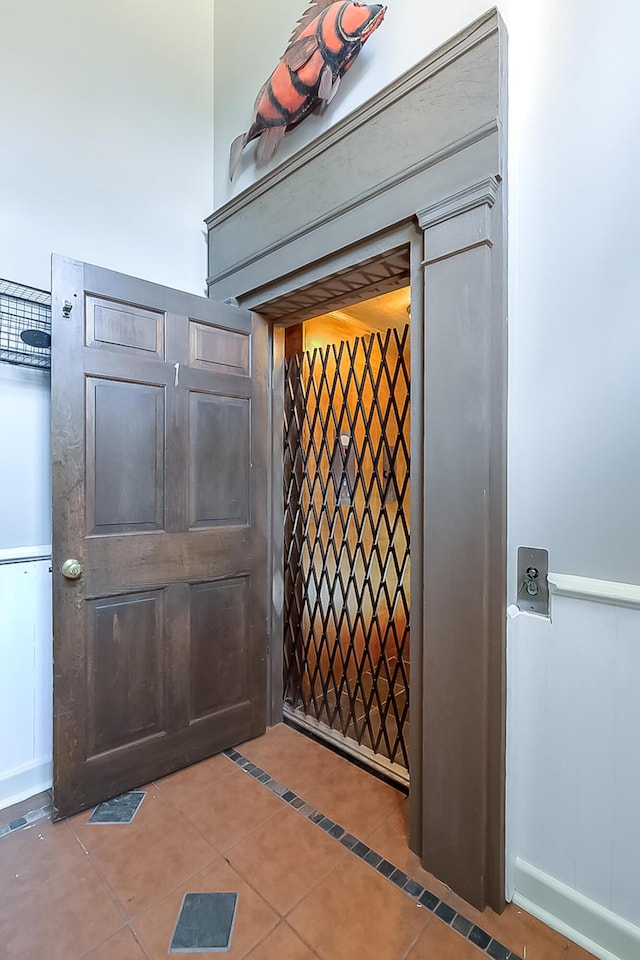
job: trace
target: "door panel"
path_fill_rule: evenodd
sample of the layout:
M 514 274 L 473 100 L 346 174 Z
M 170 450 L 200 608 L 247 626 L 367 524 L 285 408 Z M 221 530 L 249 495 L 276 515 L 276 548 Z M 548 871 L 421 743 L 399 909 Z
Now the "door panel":
M 192 515 L 191 526 L 216 526 L 245 525 L 249 523 L 250 401 L 246 399 L 191 392 L 189 433 L 191 440 L 190 463 Z
M 87 612 L 88 625 L 87 662 L 88 703 L 87 722 L 87 753 L 89 757 L 164 731 L 164 651 L 165 645 L 164 590 L 89 602 Z
M 249 336 L 228 331 L 215 329 L 191 320 L 190 329 L 191 362 L 193 366 L 238 375 L 249 375 Z
M 55 256 L 53 261 L 52 436 L 54 499 L 54 807 L 62 817 L 264 732 L 266 701 L 266 473 L 268 329 L 261 319 L 242 310 Z M 78 580 L 65 580 L 60 566 L 70 556 L 80 560 L 84 571 Z
M 145 530 L 162 530 L 164 525 L 164 491 L 165 387 L 88 378 L 86 417 L 87 439 L 86 469 L 87 473 L 87 533 L 102 535 Z
M 153 311 L 146 310 L 126 304 L 115 304 L 89 295 L 86 299 L 86 344 L 95 348 L 134 353 L 144 352 L 155 354 L 159 359 L 163 359 L 164 329 L 164 314 Z
M 249 578 L 240 577 L 191 586 L 191 604 L 192 682 L 191 693 L 192 719 L 197 719 L 248 700 L 247 653 L 248 639 L 246 627 L 246 608 L 250 599 Z

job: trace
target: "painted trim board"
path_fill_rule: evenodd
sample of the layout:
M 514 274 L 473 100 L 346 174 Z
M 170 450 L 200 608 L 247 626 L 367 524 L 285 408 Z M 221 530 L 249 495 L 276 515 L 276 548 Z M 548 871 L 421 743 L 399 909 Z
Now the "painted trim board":
M 34 561 L 51 560 L 52 550 L 51 545 L 34 545 L 36 546 L 13 547 L 0 549 L 0 565 Z
M 627 607 L 640 608 L 640 585 L 618 582 L 565 574 L 548 572 L 548 580 L 551 594 L 555 596 L 561 596 Z
M 0 810 L 13 805 L 51 788 L 52 784 L 52 757 L 37 760 L 18 768 L 9 771 L 0 778 Z
M 634 925 L 525 861 L 517 858 L 514 873 L 515 888 L 513 902 L 546 924 L 602 960 L 636 960 L 640 955 L 640 928 Z

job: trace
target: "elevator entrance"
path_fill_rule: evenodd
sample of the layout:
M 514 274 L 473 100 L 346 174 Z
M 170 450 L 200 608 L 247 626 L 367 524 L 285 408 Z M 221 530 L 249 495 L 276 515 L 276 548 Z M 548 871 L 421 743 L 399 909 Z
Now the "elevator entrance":
M 268 496 L 270 545 L 267 579 L 271 589 L 267 717 L 272 724 L 283 717 L 284 526 L 283 467 L 284 328 L 389 291 L 361 289 L 370 281 L 405 273 L 397 287 L 411 285 L 411 554 L 410 843 L 427 868 L 480 910 L 487 904 L 499 912 L 504 903 L 506 533 L 507 159 L 506 31 L 495 8 L 458 33 L 386 89 L 276 164 L 209 217 L 209 292 L 216 299 L 232 298 L 271 321 L 271 465 Z M 405 267 L 393 253 L 405 250 Z
M 410 711 L 410 386 L 409 287 L 404 287 L 290 327 L 285 335 L 284 474 L 285 542 L 284 647 L 284 698 L 287 717 L 400 783 L 408 783 Z

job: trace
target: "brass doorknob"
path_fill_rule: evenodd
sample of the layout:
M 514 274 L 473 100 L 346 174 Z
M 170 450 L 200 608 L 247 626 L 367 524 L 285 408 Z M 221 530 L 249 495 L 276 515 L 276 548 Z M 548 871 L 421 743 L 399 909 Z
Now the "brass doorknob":
M 64 561 L 61 568 L 62 574 L 68 579 L 74 580 L 79 578 L 82 574 L 83 570 L 82 564 L 79 560 L 70 558 Z

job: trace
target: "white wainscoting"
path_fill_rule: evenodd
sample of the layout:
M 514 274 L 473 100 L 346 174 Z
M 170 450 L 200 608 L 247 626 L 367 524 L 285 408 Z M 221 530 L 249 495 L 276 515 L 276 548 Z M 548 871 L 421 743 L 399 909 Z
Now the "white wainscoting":
M 549 926 L 577 942 L 582 947 L 602 960 L 637 960 L 640 955 L 640 927 L 633 925 L 614 913 L 520 859 L 515 862 L 515 902 L 525 910 L 535 915 Z
M 561 580 L 561 592 L 551 593 L 551 620 L 522 613 L 509 620 L 508 636 L 508 693 L 507 826 L 508 846 L 507 889 L 515 901 L 542 919 L 605 959 L 636 960 L 640 955 L 640 692 L 640 611 L 630 599 L 626 585 L 591 581 L 573 577 Z
M 52 651 L 50 547 L 36 547 L 19 550 L 3 550 L 0 559 L 0 810 L 52 786 Z M 26 559 L 30 556 L 37 556 L 44 559 Z

